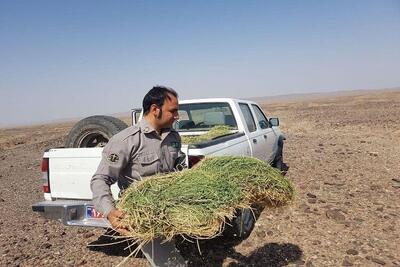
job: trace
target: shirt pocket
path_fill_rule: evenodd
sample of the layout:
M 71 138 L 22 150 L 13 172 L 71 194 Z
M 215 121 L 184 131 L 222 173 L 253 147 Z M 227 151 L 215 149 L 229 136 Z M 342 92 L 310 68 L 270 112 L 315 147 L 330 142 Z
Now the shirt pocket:
M 149 153 L 151 154 L 146 154 L 138 155 L 137 159 L 138 165 L 138 171 L 141 176 L 147 176 L 155 174 L 159 172 L 160 163 L 160 159 L 158 155 L 155 153 Z

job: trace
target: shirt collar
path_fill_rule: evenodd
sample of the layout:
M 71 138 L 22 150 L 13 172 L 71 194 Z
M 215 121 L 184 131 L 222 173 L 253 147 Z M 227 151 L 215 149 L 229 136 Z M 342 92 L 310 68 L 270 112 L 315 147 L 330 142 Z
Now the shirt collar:
M 152 133 L 157 135 L 158 136 L 159 136 L 153 126 L 143 117 L 138 123 L 138 125 L 143 133 L 147 134 L 148 133 Z M 175 131 L 174 129 L 168 128 L 163 128 L 161 134 L 161 139 L 163 140 L 168 136 L 171 131 Z
M 145 133 L 149 133 L 153 132 L 157 133 L 156 132 L 152 125 L 143 117 L 139 122 L 138 125 L 142 132 Z

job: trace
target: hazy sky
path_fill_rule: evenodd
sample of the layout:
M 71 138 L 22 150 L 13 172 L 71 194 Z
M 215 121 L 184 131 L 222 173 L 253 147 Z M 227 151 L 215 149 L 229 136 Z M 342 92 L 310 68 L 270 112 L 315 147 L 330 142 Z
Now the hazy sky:
M 33 1 L 1 0 L 0 8 L 0 127 L 67 118 L 127 111 L 131 108 L 140 106 L 144 95 L 155 83 L 175 87 L 182 99 L 212 97 L 232 97 L 239 98 L 309 92 L 321 92 L 341 90 L 382 88 L 400 86 L 400 1 L 227 1 Z

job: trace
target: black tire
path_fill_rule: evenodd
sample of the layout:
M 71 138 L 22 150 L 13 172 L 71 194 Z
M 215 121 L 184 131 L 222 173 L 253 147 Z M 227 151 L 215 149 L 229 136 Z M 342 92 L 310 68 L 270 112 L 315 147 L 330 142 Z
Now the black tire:
M 284 169 L 283 160 L 283 142 L 278 146 L 278 150 L 274 160 L 272 164 L 272 167 L 279 169 L 281 171 L 285 170 Z
M 236 217 L 230 222 L 228 223 L 231 225 L 226 225 L 226 227 L 223 235 L 233 240 L 243 240 L 247 239 L 250 235 L 255 225 L 256 219 L 251 209 L 247 208 L 247 209 L 236 210 Z
M 67 148 L 98 147 L 103 147 L 109 140 L 112 136 L 129 126 L 124 122 L 119 119 L 110 116 L 106 116 L 96 115 L 83 119 L 76 123 L 69 133 L 66 139 L 65 144 L 66 149 Z

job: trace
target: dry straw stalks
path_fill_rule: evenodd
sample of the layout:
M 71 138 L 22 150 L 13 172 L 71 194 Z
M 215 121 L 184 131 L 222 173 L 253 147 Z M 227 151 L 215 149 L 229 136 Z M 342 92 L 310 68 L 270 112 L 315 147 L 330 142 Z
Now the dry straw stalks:
M 237 208 L 248 208 L 253 204 L 263 204 L 269 206 L 284 205 L 292 199 L 294 192 L 293 186 L 278 170 L 258 159 L 246 157 L 223 156 L 206 158 L 193 168 L 178 172 L 152 176 L 140 182 L 131 185 L 124 193 L 117 204 L 117 208 L 123 211 L 126 215 L 123 223 L 129 225 L 130 231 L 130 237 L 137 240 L 140 247 L 153 239 L 161 237 L 169 241 L 176 235 L 198 239 L 212 238 L 222 233 L 226 221 L 233 218 Z
M 182 143 L 185 144 L 194 144 L 199 143 L 205 141 L 211 140 L 215 138 L 223 136 L 231 133 L 231 129 L 229 126 L 223 125 L 218 125 L 213 127 L 208 131 L 204 134 L 200 135 L 185 135 L 181 136 L 182 138 Z

